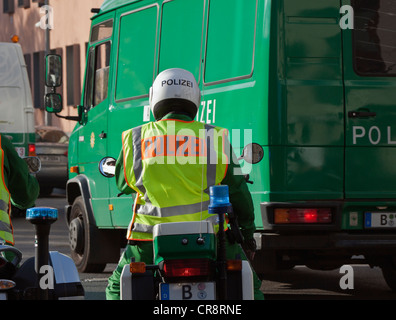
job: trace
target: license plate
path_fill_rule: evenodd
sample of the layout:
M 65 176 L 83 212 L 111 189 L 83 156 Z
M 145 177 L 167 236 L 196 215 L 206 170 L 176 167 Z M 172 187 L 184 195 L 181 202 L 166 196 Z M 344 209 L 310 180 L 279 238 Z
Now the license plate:
M 199 283 L 160 283 L 160 299 L 163 300 L 215 300 L 215 282 L 203 282 Z
M 61 159 L 60 156 L 54 156 L 50 155 L 50 156 L 45 155 L 41 155 L 40 158 L 41 161 L 48 162 L 60 162 Z
M 365 215 L 365 228 L 396 228 L 396 212 L 366 212 Z

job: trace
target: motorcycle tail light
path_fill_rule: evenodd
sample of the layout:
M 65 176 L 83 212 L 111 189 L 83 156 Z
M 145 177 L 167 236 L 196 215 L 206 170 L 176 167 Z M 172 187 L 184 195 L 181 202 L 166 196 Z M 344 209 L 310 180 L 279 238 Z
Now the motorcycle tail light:
M 207 276 L 211 274 L 212 267 L 211 269 L 212 264 L 210 259 L 178 259 L 174 260 L 168 260 L 164 262 L 163 268 L 164 276 L 167 277 L 188 277 Z

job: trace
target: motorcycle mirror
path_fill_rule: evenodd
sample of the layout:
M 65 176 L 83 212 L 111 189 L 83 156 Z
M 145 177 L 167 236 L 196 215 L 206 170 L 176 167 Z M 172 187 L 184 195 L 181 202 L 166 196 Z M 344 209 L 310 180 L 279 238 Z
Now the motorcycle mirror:
M 99 170 L 101 174 L 105 177 L 109 178 L 114 177 L 115 173 L 115 169 L 116 159 L 111 157 L 106 157 L 99 161 Z
M 27 165 L 29 169 L 29 172 L 33 174 L 38 173 L 41 169 L 41 162 L 39 158 L 34 156 L 26 156 L 28 157 L 24 157 L 23 159 Z
M 256 143 L 251 143 L 247 145 L 243 149 L 241 157 L 237 159 L 240 160 L 244 160 L 248 162 L 248 163 L 255 164 L 259 162 L 263 159 L 264 153 L 262 146 Z

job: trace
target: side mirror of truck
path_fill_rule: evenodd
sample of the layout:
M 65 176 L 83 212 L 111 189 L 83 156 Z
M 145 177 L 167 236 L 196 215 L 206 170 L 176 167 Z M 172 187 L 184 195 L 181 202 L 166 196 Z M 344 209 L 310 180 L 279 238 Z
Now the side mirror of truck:
M 49 89 L 45 96 L 44 103 L 46 111 L 50 113 L 58 113 L 62 111 L 63 107 L 62 102 L 62 98 L 61 94 L 56 93 L 56 87 L 61 86 L 62 82 L 62 60 L 60 56 L 55 54 L 49 54 L 46 56 L 45 81 L 45 86 Z
M 46 111 L 50 113 L 54 113 L 57 117 L 66 119 L 68 120 L 81 121 L 81 115 L 75 116 L 62 116 L 57 114 L 63 110 L 62 95 L 56 92 L 56 88 L 62 86 L 62 59 L 60 55 L 54 54 L 47 54 L 45 61 L 45 85 L 47 89 L 44 100 L 44 104 Z
M 50 88 L 55 88 L 61 86 L 62 82 L 62 61 L 61 56 L 54 54 L 49 54 L 46 56 L 45 85 Z
M 61 112 L 63 108 L 62 101 L 62 97 L 60 94 L 56 93 L 47 93 L 45 96 L 45 100 L 44 102 L 46 111 L 50 113 L 57 113 Z

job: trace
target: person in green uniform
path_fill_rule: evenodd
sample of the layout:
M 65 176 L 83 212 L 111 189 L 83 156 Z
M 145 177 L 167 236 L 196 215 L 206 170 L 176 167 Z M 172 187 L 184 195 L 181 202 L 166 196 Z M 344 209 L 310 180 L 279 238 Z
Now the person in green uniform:
M 125 131 L 122 137 L 122 149 L 116 162 L 115 175 L 118 189 L 126 194 L 136 193 L 133 216 L 127 232 L 128 244 L 117 266 L 109 280 L 105 296 L 109 300 L 120 300 L 120 278 L 124 265 L 129 264 L 132 258 L 149 264 L 153 263 L 152 229 L 155 224 L 167 222 L 210 220 L 215 223 L 216 216 L 208 213 L 209 196 L 208 191 L 210 186 L 219 184 L 228 185 L 232 205 L 244 238 L 245 253 L 253 259 L 255 248 L 253 234 L 255 230 L 253 202 L 244 177 L 240 175 L 234 175 L 234 169 L 240 165 L 229 160 L 232 149 L 227 138 L 228 130 L 194 121 L 200 103 L 201 95 L 197 82 L 191 73 L 183 69 L 173 68 L 161 72 L 155 80 L 150 90 L 150 107 L 156 121 Z M 245 254 L 236 243 L 227 243 L 227 258 L 234 259 L 238 257 L 246 258 Z M 264 299 L 260 290 L 261 282 L 254 272 L 255 300 Z
M 20 209 L 25 209 L 33 207 L 39 193 L 39 184 L 35 177 L 30 175 L 28 167 L 24 160 L 18 155 L 13 145 L 8 138 L 0 134 L 0 167 L 1 171 L 0 180 L 0 241 L 8 245 L 14 245 L 13 229 L 10 216 L 11 204 Z

